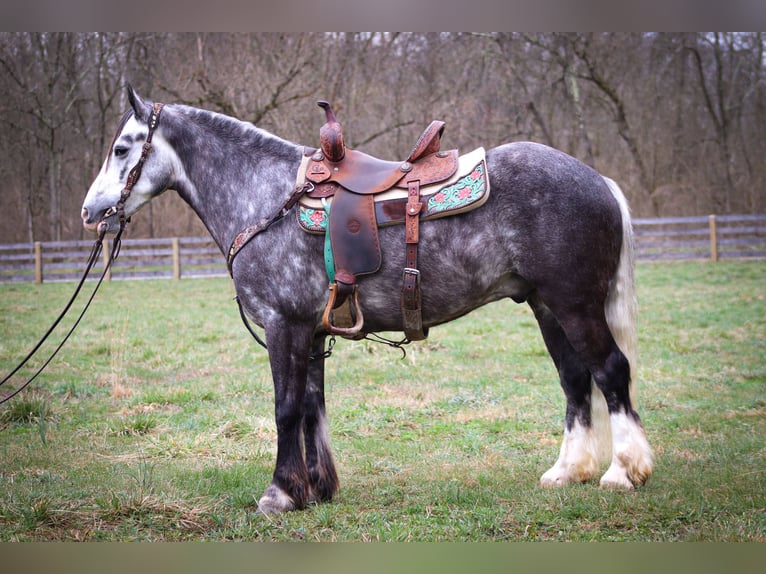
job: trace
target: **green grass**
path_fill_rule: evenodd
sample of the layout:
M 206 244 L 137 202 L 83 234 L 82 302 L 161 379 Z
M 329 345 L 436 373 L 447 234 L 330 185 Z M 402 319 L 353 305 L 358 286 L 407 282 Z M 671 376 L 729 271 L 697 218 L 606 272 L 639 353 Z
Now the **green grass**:
M 540 489 L 537 480 L 557 457 L 565 402 L 530 310 L 509 301 L 490 305 L 463 319 L 433 330 L 427 341 L 409 347 L 405 360 L 396 350 L 366 342 L 340 341 L 327 367 L 328 411 L 342 488 L 335 501 L 270 519 L 256 514 L 256 501 L 271 478 L 276 444 L 271 381 L 266 354 L 249 337 L 240 322 L 228 279 L 116 282 L 105 285 L 76 334 L 34 384 L 0 409 L 0 540 L 351 540 L 356 541 L 511 540 L 766 541 L 766 265 L 762 262 L 640 264 L 637 273 L 640 303 L 639 408 L 657 458 L 655 475 L 645 487 L 630 493 L 599 490 L 596 482 L 553 490 Z M 7 373 L 42 334 L 70 295 L 73 284 L 0 285 L 0 372 Z

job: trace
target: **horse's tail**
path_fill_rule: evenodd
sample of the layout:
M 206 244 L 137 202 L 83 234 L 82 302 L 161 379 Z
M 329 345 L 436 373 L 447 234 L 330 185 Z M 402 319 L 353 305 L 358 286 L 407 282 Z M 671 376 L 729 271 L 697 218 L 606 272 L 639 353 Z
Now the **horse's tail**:
M 605 304 L 606 319 L 611 332 L 618 346 L 629 362 L 630 368 L 630 393 L 632 406 L 635 410 L 635 398 L 634 393 L 637 370 L 637 301 L 634 274 L 634 251 L 633 232 L 629 208 L 626 198 L 617 183 L 604 176 L 605 181 L 620 207 L 622 223 L 622 242 L 618 267 L 610 283 L 609 290 Z M 603 396 L 593 383 L 592 412 L 593 428 L 605 430 L 611 436 L 608 412 Z M 611 440 L 599 440 L 602 457 L 606 457 L 611 451 Z

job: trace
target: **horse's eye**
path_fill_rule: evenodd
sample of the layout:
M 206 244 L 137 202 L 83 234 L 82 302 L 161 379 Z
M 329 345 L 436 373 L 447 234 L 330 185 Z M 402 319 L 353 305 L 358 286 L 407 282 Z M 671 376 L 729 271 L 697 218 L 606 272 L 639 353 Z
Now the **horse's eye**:
M 115 147 L 114 150 L 114 156 L 118 158 L 123 157 L 128 153 L 128 148 L 124 147 Z

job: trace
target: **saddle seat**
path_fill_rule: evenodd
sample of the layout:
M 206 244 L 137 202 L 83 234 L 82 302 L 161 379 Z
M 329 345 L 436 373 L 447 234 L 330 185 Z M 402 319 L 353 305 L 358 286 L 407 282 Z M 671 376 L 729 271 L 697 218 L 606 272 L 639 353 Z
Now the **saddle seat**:
M 420 188 L 422 201 L 426 204 L 420 215 L 421 222 L 441 217 L 463 213 L 479 207 L 488 197 L 488 180 L 486 176 L 485 149 L 480 147 L 470 152 L 459 155 L 457 171 L 448 179 L 425 185 Z M 328 211 L 340 186 L 333 182 L 316 184 L 300 198 L 296 215 L 301 228 L 308 233 L 317 234 L 324 234 L 329 230 Z M 408 192 L 402 180 L 399 180 L 392 188 L 373 194 L 378 228 L 405 223 Z M 311 161 L 312 150 L 308 150 L 304 156 L 296 181 L 296 185 L 304 185 L 306 169 Z
M 390 161 L 380 159 L 357 150 L 343 147 L 343 151 L 339 152 L 339 145 L 344 145 L 340 125 L 335 120 L 330 107 L 326 102 L 320 102 L 320 106 L 324 107 L 328 116 L 328 121 L 320 131 L 321 148 L 312 155 L 305 178 L 315 184 L 326 182 L 333 182 L 354 193 L 365 195 L 381 193 L 397 186 L 407 188 L 406 181 L 417 179 L 424 185 L 448 179 L 454 172 L 457 167 L 457 149 L 446 152 L 440 151 L 440 140 L 446 123 L 434 120 L 421 135 L 412 151 L 404 161 Z M 325 197 L 334 193 L 335 188 L 325 188 L 308 194 L 312 197 Z M 335 129 L 327 129 L 331 125 Z
M 297 177 L 313 185 L 306 195 L 308 201 L 322 201 L 326 218 L 325 260 L 330 281 L 330 292 L 323 316 L 323 326 L 329 334 L 352 338 L 364 338 L 363 317 L 359 302 L 358 276 L 377 272 L 382 263 L 376 211 L 376 201 L 390 213 L 391 203 L 382 202 L 395 189 L 406 190 L 406 202 L 404 206 L 405 240 L 405 262 L 402 293 L 403 329 L 408 340 L 426 339 L 427 329 L 423 329 L 421 313 L 420 276 L 417 265 L 418 226 L 426 205 L 420 196 L 422 187 L 453 180 L 460 162 L 458 150 L 440 151 L 440 141 L 446 123 L 434 120 L 418 139 L 416 145 L 404 161 L 383 160 L 345 146 L 342 130 L 328 102 L 321 101 L 317 104 L 325 110 L 326 122 L 320 130 L 320 149 L 309 150 Z

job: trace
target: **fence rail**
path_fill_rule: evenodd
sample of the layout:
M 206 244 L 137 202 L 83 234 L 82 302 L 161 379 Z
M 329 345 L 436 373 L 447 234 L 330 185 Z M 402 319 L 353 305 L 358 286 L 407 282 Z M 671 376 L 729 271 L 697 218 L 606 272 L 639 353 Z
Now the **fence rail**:
M 680 217 L 633 220 L 637 258 L 648 260 L 673 259 L 708 259 L 714 261 L 724 258 L 766 258 L 766 215 L 711 215 L 699 217 Z
M 211 238 L 186 237 L 188 238 L 124 239 L 118 256 L 107 275 L 106 280 L 118 280 L 160 278 L 172 278 L 176 279 L 228 275 L 222 253 Z M 0 245 L 0 282 L 14 282 L 33 281 L 37 283 L 76 280 L 80 277 L 93 244 L 93 241 L 64 241 L 9 244 Z M 106 239 L 101 260 L 93 267 L 93 274 L 101 274 L 108 258 L 111 245 Z
M 633 220 L 637 258 L 643 260 L 704 259 L 715 261 L 734 258 L 766 258 L 766 214 L 666 218 Z M 226 276 L 227 272 L 222 254 L 211 238 L 187 237 L 186 238 L 130 239 L 123 240 L 119 258 L 115 261 L 107 278 L 113 280 Z M 79 278 L 92 246 L 92 241 L 66 241 L 7 244 L 0 244 L 0 283 L 18 282 L 71 281 Z M 108 254 L 106 246 L 101 261 L 94 268 L 94 273 L 101 273 Z

